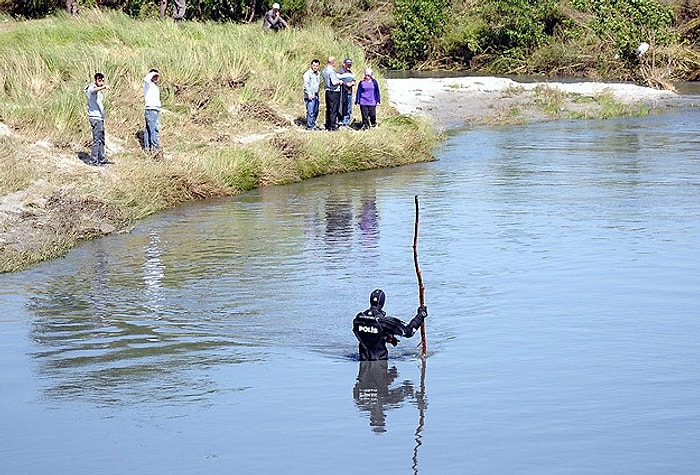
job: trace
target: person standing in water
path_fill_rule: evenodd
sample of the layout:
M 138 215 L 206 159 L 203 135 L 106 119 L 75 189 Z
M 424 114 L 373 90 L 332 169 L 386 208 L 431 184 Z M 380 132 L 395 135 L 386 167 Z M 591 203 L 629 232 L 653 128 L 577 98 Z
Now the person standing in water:
M 357 314 L 353 320 L 353 332 L 359 343 L 359 355 L 360 361 L 386 360 L 388 357 L 387 342 L 395 346 L 399 343 L 396 336 L 412 337 L 428 315 L 426 306 L 419 306 L 415 317 L 407 324 L 397 318 L 387 316 L 383 308 L 385 301 L 385 293 L 380 289 L 375 289 L 370 295 L 370 308 Z

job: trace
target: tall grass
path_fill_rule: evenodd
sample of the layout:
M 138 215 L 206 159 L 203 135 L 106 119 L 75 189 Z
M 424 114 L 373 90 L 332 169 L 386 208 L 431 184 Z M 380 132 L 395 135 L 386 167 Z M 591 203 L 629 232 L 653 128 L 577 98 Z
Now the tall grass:
M 10 26 L 0 37 L 0 113 L 5 120 L 12 119 L 13 125 L 35 133 L 57 137 L 85 133 L 83 88 L 97 71 L 104 72 L 112 89 L 106 93 L 106 106 L 109 119 L 118 125 L 139 123 L 141 119 L 141 79 L 149 69 L 155 67 L 161 71 L 165 106 L 182 111 L 195 108 L 202 99 L 217 95 L 226 103 L 253 99 L 271 103 L 282 111 L 300 104 L 300 77 L 312 57 L 351 55 L 363 62 L 362 52 L 358 47 L 342 43 L 329 28 L 322 27 L 269 34 L 256 25 L 211 24 L 191 22 L 180 24 L 157 20 L 134 20 L 118 13 L 94 10 L 82 12 L 78 18 L 69 18 L 63 15 Z M 337 45 L 335 51 L 328 49 L 328 45 Z
M 64 253 L 79 240 L 99 235 L 105 229 L 120 229 L 149 214 L 190 200 L 236 193 L 256 187 L 289 183 L 325 174 L 399 165 L 431 159 L 435 136 L 428 123 L 402 118 L 388 106 L 380 106 L 380 128 L 366 132 L 344 131 L 332 134 L 307 132 L 293 122 L 304 117 L 301 77 L 313 58 L 352 57 L 358 70 L 367 64 L 361 48 L 339 38 L 331 27 L 320 25 L 274 33 L 264 31 L 257 25 L 135 20 L 116 12 L 84 9 L 76 19 L 62 14 L 40 20 L 6 23 L 0 36 L 0 120 L 14 132 L 0 142 L 0 193 L 5 195 L 39 181 L 46 182 L 46 194 L 58 193 L 60 207 L 45 208 L 32 229 L 52 229 L 41 236 L 0 245 L 0 271 L 12 270 Z M 116 164 L 100 171 L 80 163 L 80 154 L 89 153 L 90 133 L 83 90 L 97 71 L 103 72 L 111 89 L 105 91 L 107 141 Z M 141 151 L 138 136 L 143 127 L 142 79 L 151 67 L 161 71 L 161 142 L 165 150 L 165 159 L 156 163 Z M 55 215 L 79 214 L 98 200 L 113 211 L 102 215 L 108 226 L 80 225 L 71 226 L 45 225 Z M 50 142 L 54 147 L 38 153 L 32 145 L 36 141 Z M 23 167 L 21 157 L 34 154 L 37 166 Z M 258 133 L 262 138 L 248 143 L 239 138 Z

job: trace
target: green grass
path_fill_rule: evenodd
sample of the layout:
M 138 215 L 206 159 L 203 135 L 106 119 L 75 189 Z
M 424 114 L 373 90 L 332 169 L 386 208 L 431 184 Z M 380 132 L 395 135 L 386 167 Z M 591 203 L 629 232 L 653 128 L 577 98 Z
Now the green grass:
M 436 136 L 427 122 L 401 117 L 387 105 L 380 108 L 380 128 L 366 132 L 309 133 L 293 123 L 305 115 L 300 81 L 312 58 L 353 57 L 357 70 L 369 65 L 359 47 L 336 36 L 334 29 L 322 25 L 273 33 L 263 31 L 258 24 L 247 25 L 164 21 L 157 19 L 135 20 L 116 12 L 83 9 L 77 19 L 61 14 L 40 20 L 4 23 L 0 37 L 0 119 L 14 134 L 0 138 L 0 193 L 3 197 L 20 190 L 35 189 L 38 211 L 21 222 L 0 216 L 3 227 L 24 227 L 25 232 L 0 241 L 0 272 L 12 271 L 69 251 L 77 242 L 115 230 L 127 229 L 135 220 L 190 200 L 234 194 L 257 187 L 290 183 L 321 175 L 392 166 L 430 160 Z M 110 87 L 105 93 L 107 143 L 117 151 L 111 157 L 117 164 L 100 170 L 81 164 L 80 154 L 89 153 L 90 133 L 83 89 L 97 71 L 103 72 Z M 163 161 L 154 161 L 141 151 L 137 137 L 143 126 L 142 78 L 151 67 L 161 71 L 161 141 L 166 153 Z M 239 138 L 260 133 L 262 139 L 244 144 Z M 35 142 L 49 143 L 48 147 L 36 147 Z

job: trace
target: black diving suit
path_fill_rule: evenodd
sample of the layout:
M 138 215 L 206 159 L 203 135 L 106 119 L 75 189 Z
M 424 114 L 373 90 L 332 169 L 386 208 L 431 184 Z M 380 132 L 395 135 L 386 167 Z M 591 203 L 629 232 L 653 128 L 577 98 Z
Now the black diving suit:
M 416 316 L 407 324 L 395 317 L 390 317 L 382 310 L 386 296 L 382 290 L 376 289 L 370 296 L 370 308 L 357 314 L 353 320 L 353 332 L 359 342 L 359 357 L 360 361 L 388 360 L 388 352 L 386 344 L 391 343 L 394 347 L 398 342 L 396 336 L 412 337 L 427 317 L 427 308 L 423 306 L 418 308 Z

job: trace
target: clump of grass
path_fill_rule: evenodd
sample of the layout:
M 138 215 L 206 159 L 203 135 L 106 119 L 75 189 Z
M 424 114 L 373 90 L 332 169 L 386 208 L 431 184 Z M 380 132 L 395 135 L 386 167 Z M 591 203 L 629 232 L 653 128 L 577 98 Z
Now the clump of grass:
M 648 109 L 642 106 L 626 104 L 616 100 L 611 94 L 603 94 L 596 97 L 595 99 L 600 108 L 598 118 L 604 119 L 618 117 L 622 117 L 641 116 L 648 115 Z
M 545 85 L 539 85 L 534 90 L 534 102 L 546 115 L 551 117 L 558 116 L 564 109 L 567 97 L 566 93 L 556 88 L 549 87 Z

